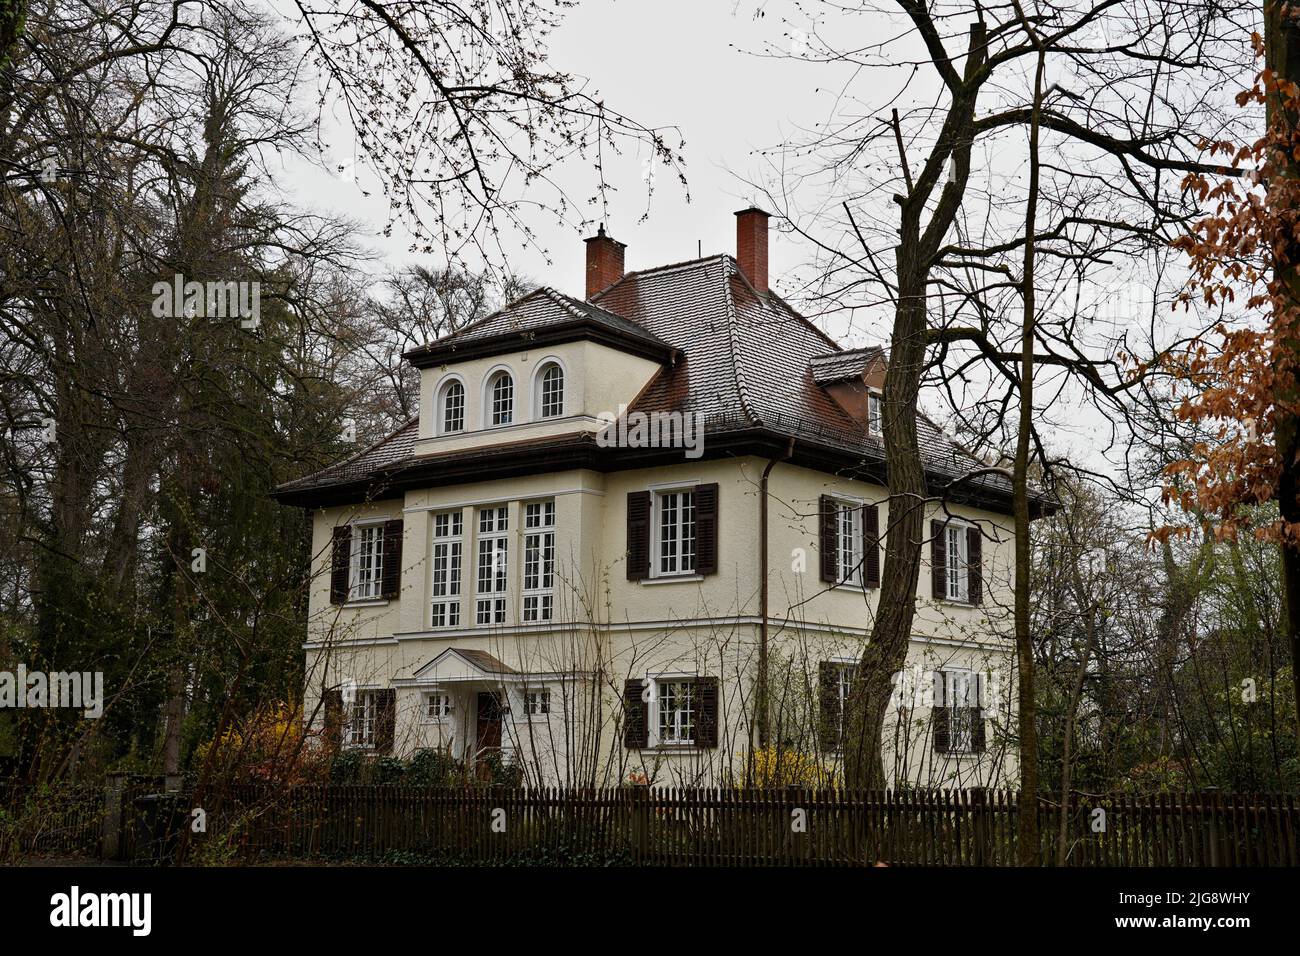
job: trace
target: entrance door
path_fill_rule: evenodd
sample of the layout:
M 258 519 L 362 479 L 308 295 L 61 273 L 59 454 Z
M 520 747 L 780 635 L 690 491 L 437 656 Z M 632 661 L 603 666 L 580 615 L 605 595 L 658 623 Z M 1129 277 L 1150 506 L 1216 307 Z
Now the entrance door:
M 491 692 L 479 692 L 477 696 L 477 724 L 475 753 L 479 761 L 489 752 L 499 752 L 502 739 L 502 703 L 499 694 Z

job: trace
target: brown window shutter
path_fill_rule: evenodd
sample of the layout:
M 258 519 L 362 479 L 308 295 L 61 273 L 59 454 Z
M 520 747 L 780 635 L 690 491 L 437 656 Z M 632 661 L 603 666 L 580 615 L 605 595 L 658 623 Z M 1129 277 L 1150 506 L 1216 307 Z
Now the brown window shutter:
M 946 577 L 946 522 L 932 519 L 930 527 L 931 533 L 931 543 L 930 554 L 932 574 L 932 597 L 936 600 L 942 600 L 947 598 Z
M 879 510 L 878 505 L 863 505 L 863 583 L 866 588 L 876 588 L 880 587 Z
M 967 571 L 967 591 L 969 602 L 973 605 L 980 605 L 982 601 L 982 534 L 978 528 L 973 527 L 967 529 L 968 566 Z
M 333 528 L 331 568 L 330 599 L 332 604 L 345 604 L 349 595 L 352 530 L 350 524 Z
M 975 699 L 971 714 L 972 728 L 972 750 L 976 753 L 982 753 L 985 749 L 985 733 L 986 721 L 983 715 L 983 711 L 986 701 L 985 673 L 978 670 L 975 674 Z
M 696 574 L 707 575 L 716 573 L 718 564 L 718 505 L 719 487 L 717 483 L 695 485 L 695 505 L 696 537 L 695 568 Z
M 832 584 L 837 583 L 839 578 L 836 517 L 838 508 L 835 499 L 827 495 L 821 495 L 819 507 L 819 548 L 821 581 Z
M 648 747 L 648 732 L 647 707 L 642 695 L 644 682 L 638 679 L 629 679 L 625 681 L 623 696 L 624 710 L 624 746 L 629 749 L 643 749 Z
M 983 753 L 986 747 L 985 738 L 985 728 L 986 722 L 979 707 L 973 707 L 970 713 L 970 719 L 972 723 L 972 753 Z
M 949 722 L 950 712 L 946 706 L 939 705 L 932 708 L 931 715 L 934 739 L 934 748 L 936 752 L 945 754 L 949 752 Z
M 342 692 L 339 688 L 324 691 L 323 698 L 323 739 L 327 749 L 336 750 L 341 746 L 343 723 L 343 715 Z
M 381 597 L 394 600 L 400 596 L 403 540 L 403 521 L 399 519 L 385 522 L 382 541 L 383 559 L 381 589 Z
M 640 581 L 649 575 L 650 512 L 651 499 L 649 491 L 641 491 L 627 493 L 627 580 Z
M 695 682 L 697 714 L 694 742 L 696 747 L 705 748 L 717 748 L 719 737 L 719 682 L 717 677 L 698 677 Z
M 819 664 L 819 710 L 818 733 L 820 749 L 824 754 L 840 749 L 840 714 L 838 694 L 838 667 L 836 663 L 822 660 Z
M 394 746 L 396 708 L 395 689 L 390 688 L 380 690 L 375 692 L 377 697 L 376 708 L 375 751 L 381 754 L 391 754 Z

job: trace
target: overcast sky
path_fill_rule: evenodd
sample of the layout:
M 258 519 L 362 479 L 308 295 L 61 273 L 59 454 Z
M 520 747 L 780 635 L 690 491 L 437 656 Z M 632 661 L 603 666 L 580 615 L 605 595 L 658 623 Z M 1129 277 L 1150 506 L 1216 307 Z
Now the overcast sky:
M 608 176 L 616 191 L 609 194 L 608 232 L 627 246 L 626 268 L 633 270 L 695 258 L 698 253 L 735 252 L 735 212 L 756 199 L 743 180 L 758 173 L 761 163 L 752 151 L 780 142 L 796 125 L 807 125 L 826 96 L 813 90 L 828 79 L 825 67 L 746 54 L 769 42 L 786 48 L 791 28 L 776 15 L 758 15 L 763 3 L 739 0 L 582 0 L 551 39 L 552 65 L 588 80 L 610 106 L 648 126 L 678 126 L 684 136 L 690 199 L 671 175 L 659 175 L 645 222 L 647 155 L 628 154 L 623 162 L 610 163 Z M 398 226 L 387 240 L 379 235 L 386 223 L 386 203 L 376 187 L 367 199 L 362 187 L 375 185 L 364 172 L 335 177 L 305 164 L 293 163 L 292 192 L 299 203 L 355 216 L 372 234 L 371 242 L 386 262 L 421 261 L 408 252 L 411 236 Z M 539 214 L 531 224 L 553 261 L 550 266 L 538 252 L 524 252 L 510 263 L 515 271 L 571 294 L 582 296 L 584 251 L 580 233 Z M 807 249 L 773 231 L 769 265 L 775 283 L 809 253 Z M 575 160 L 561 177 L 572 196 L 586 198 L 597 184 L 591 166 Z M 336 137 L 331 152 L 344 163 L 351 154 L 350 134 Z M 588 206 L 583 214 L 599 219 L 600 209 Z

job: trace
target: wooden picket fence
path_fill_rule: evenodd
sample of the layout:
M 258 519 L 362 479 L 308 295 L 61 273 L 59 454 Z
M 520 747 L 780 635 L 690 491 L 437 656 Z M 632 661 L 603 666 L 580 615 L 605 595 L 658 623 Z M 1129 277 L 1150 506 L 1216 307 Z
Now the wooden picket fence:
M 1015 793 L 976 790 L 896 792 L 623 788 L 596 790 L 321 786 L 275 790 L 264 787 L 228 787 L 209 827 L 251 857 L 332 858 L 497 864 L 509 862 L 697 866 L 859 866 L 872 864 L 938 866 L 1003 866 L 1015 864 L 1018 803 Z M 1066 866 L 1300 866 L 1300 807 L 1294 794 L 1200 794 L 1071 796 L 1066 813 Z M 1039 804 L 1040 862 L 1048 867 L 1057 863 L 1061 801 L 1045 798 Z
M 101 786 L 92 785 L 24 787 L 0 783 L 0 862 L 31 855 L 56 856 L 77 856 L 97 854 L 101 834 L 105 792 Z
M 245 785 L 210 791 L 204 799 L 206 833 L 191 836 L 188 859 L 256 860 L 340 860 L 477 865 L 850 866 L 1008 866 L 1016 862 L 1018 800 L 1015 793 L 983 790 L 886 792 L 672 788 L 538 789 Z M 1290 794 L 1191 794 L 1072 796 L 1066 805 L 1066 865 L 1087 867 L 1300 866 L 1300 799 Z M 0 784 L 0 849 L 10 857 L 28 855 L 111 855 L 120 860 L 155 861 L 177 847 L 176 833 L 152 835 L 144 808 L 160 788 L 158 780 L 143 778 L 105 789 L 88 786 L 30 789 Z M 1057 865 L 1061 801 L 1049 796 L 1039 801 L 1040 863 Z M 187 789 L 171 798 L 173 810 L 151 819 L 183 828 L 192 820 L 193 793 Z

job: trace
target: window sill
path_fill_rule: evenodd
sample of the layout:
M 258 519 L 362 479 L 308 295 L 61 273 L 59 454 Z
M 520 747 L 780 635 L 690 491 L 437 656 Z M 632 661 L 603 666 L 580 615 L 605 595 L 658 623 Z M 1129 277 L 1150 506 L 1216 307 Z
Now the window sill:
M 853 582 L 843 582 L 835 584 L 830 589 L 834 591 L 848 591 L 854 593 L 866 593 L 879 590 L 879 585 L 862 586 L 862 584 Z
M 646 748 L 655 752 L 668 753 L 678 752 L 685 753 L 695 752 L 704 749 L 693 743 L 673 743 L 669 744 L 653 744 Z
M 379 599 L 363 599 L 351 600 L 344 603 L 341 607 L 348 608 L 358 608 L 379 607 L 386 606 L 390 603 L 390 599 L 384 598 Z
M 645 585 L 661 585 L 677 583 L 687 583 L 700 582 L 704 580 L 704 576 L 697 574 L 680 574 L 676 575 L 663 575 L 655 577 L 649 577 L 642 579 L 639 583 Z

